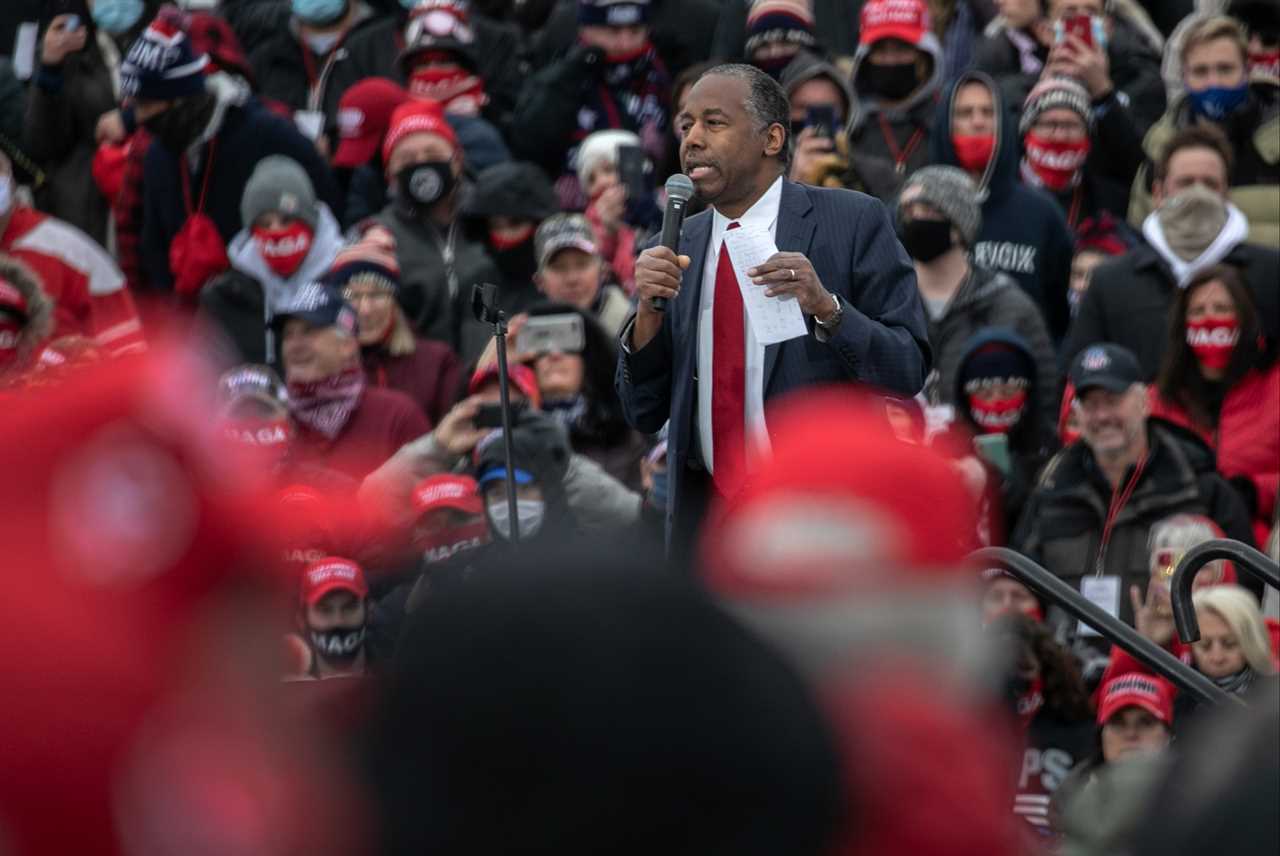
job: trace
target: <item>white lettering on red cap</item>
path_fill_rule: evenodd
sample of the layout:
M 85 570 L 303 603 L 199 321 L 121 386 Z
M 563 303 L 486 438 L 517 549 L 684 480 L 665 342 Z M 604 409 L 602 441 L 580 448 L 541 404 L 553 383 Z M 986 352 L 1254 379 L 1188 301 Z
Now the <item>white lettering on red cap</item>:
M 364 112 L 358 108 L 342 108 L 338 115 L 338 123 L 341 139 L 353 139 L 361 136 L 365 119 Z
M 358 572 L 355 566 L 346 562 L 331 562 L 309 569 L 307 573 L 308 587 L 313 589 L 332 580 L 340 580 L 357 586 Z
M 451 482 L 446 482 L 441 484 L 434 484 L 420 489 L 416 496 L 418 503 L 423 506 L 431 505 L 442 501 L 463 499 L 470 494 L 465 487 L 459 484 Z
M 927 8 L 921 0 L 884 0 L 877 2 L 872 1 L 863 6 L 862 21 L 862 29 L 873 29 L 885 27 L 908 27 L 923 30 L 929 27 Z

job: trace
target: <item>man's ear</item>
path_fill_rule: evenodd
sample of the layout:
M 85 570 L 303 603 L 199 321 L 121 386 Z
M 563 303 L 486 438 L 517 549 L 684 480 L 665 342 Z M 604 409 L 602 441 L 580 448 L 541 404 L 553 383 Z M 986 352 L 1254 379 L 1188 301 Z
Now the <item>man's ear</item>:
M 1164 199 L 1163 180 L 1158 180 L 1152 182 L 1151 192 L 1153 207 L 1159 207 L 1162 203 Z
M 764 151 L 764 156 L 770 158 L 775 158 L 782 152 L 785 146 L 787 130 L 779 123 L 774 122 L 770 125 L 766 132 L 766 141 Z
M 537 271 L 533 275 L 532 279 L 539 293 L 546 294 L 546 290 L 544 286 L 544 277 L 541 271 Z

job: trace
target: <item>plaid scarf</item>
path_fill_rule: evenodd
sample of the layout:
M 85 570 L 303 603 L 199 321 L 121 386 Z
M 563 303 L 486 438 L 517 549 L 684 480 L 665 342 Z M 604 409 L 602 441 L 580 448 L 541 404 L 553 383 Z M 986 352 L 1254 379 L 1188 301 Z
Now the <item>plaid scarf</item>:
M 365 375 L 360 367 L 356 366 L 320 380 L 307 383 L 292 382 L 288 385 L 290 414 L 299 424 L 310 430 L 320 434 L 332 441 L 341 433 L 361 399 L 365 386 Z

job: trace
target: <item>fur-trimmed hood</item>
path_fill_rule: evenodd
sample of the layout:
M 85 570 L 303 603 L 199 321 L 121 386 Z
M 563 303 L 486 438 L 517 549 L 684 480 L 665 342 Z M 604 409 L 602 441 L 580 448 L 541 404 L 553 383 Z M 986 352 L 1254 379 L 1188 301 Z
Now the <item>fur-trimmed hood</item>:
M 39 277 L 27 266 L 11 256 L 0 254 L 0 278 L 13 285 L 23 296 L 27 303 L 27 319 L 22 329 L 17 346 L 17 356 L 14 362 L 7 367 L 0 367 L 0 376 L 24 373 L 28 369 L 40 347 L 53 331 L 53 302 L 44 289 Z

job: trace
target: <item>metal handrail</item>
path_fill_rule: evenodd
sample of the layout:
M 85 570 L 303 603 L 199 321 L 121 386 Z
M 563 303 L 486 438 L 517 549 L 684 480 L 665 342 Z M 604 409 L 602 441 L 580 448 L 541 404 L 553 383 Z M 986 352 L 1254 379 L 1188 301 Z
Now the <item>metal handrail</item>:
M 1104 637 L 1127 652 L 1156 673 L 1202 702 L 1216 705 L 1225 702 L 1242 703 L 1239 699 L 1225 692 L 1206 677 L 1180 661 L 1167 651 L 1141 635 L 1127 624 L 1086 599 L 1058 577 L 1027 557 L 1008 548 L 988 547 L 972 552 L 968 560 L 987 567 L 994 565 L 1004 568 L 1035 593 L 1063 609 L 1067 614 L 1093 628 Z
M 1209 562 L 1224 559 L 1232 561 L 1237 568 L 1248 573 L 1274 588 L 1280 589 L 1280 565 L 1261 552 L 1236 540 L 1226 539 L 1214 539 L 1197 545 L 1188 550 L 1182 558 L 1174 572 L 1170 588 L 1170 594 L 1175 624 L 1179 638 L 1185 643 L 1196 642 L 1200 637 L 1199 626 L 1192 599 L 1192 587 L 1198 571 Z

